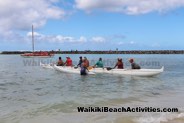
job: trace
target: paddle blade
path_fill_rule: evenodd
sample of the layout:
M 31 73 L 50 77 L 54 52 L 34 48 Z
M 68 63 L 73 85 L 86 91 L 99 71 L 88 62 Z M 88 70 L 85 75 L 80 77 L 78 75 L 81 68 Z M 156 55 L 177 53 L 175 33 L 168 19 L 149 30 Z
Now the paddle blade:
M 108 70 L 109 70 L 113 69 L 110 67 L 105 68 Z
M 86 69 L 90 70 L 93 69 L 93 68 L 94 67 L 90 66 Z

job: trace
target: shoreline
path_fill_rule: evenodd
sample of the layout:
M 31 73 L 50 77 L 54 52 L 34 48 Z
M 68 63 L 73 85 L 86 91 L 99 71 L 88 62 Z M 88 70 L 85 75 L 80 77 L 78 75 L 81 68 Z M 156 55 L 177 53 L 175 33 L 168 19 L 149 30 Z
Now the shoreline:
M 125 51 L 110 51 L 112 50 L 106 51 L 92 51 L 88 50 L 82 51 L 76 51 L 78 50 L 74 51 L 73 50 L 71 51 L 55 51 L 51 50 L 53 51 L 46 51 L 48 52 L 56 54 L 184 54 L 184 50 L 131 50 L 127 51 L 129 50 Z M 1 52 L 0 53 L 0 54 L 4 54 L 6 55 L 10 54 L 14 55 L 12 54 L 17 54 L 32 53 L 32 51 L 3 51 Z M 35 51 L 38 52 L 40 51 Z

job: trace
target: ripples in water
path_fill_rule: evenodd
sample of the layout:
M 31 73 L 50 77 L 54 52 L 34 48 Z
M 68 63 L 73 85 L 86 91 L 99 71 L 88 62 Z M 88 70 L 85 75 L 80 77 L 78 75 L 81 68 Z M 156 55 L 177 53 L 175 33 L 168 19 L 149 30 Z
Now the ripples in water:
M 13 58 L 19 63 L 15 66 L 10 63 L 3 62 L 0 72 L 0 108 L 1 110 L 0 121 L 7 123 L 24 123 L 24 121 L 32 123 L 40 121 L 39 123 L 44 121 L 40 119 L 36 119 L 40 116 L 51 121 L 55 119 L 59 119 L 58 123 L 62 121 L 81 123 L 85 121 L 105 123 L 111 122 L 118 123 L 126 122 L 127 123 L 139 122 L 137 118 L 143 120 L 147 118 L 142 116 L 142 114 L 122 114 L 113 113 L 109 114 L 98 113 L 90 114 L 83 114 L 77 113 L 76 107 L 81 106 L 145 106 L 150 105 L 165 106 L 175 106 L 182 105 L 183 94 L 184 90 L 183 75 L 183 71 L 182 67 L 184 62 L 180 62 L 170 57 L 162 56 L 157 58 L 165 65 L 165 71 L 161 75 L 154 77 L 135 77 L 103 74 L 99 74 L 92 76 L 82 76 L 74 74 L 70 74 L 64 73 L 50 69 L 43 69 L 38 66 L 23 66 L 21 57 L 15 56 Z M 152 57 L 158 57 L 153 55 L 154 56 L 138 56 L 144 59 Z M 157 119 L 160 117 L 154 117 L 154 114 L 149 116 Z M 72 120 L 72 118 L 77 118 L 77 120 Z M 178 97 L 177 95 L 182 95 Z

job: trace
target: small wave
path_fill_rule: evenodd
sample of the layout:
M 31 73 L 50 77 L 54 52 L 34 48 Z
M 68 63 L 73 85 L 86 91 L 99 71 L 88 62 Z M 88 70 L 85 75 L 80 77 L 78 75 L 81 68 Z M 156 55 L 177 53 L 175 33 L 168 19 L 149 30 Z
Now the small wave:
M 142 117 L 137 120 L 138 122 L 139 123 L 157 123 L 168 122 L 175 119 L 183 119 L 184 117 L 184 113 L 178 113 L 180 114 L 176 113 L 156 113 L 158 114 L 147 116 L 147 115 Z
M 0 87 L 0 90 L 3 90 L 4 91 L 9 89 L 5 88 Z

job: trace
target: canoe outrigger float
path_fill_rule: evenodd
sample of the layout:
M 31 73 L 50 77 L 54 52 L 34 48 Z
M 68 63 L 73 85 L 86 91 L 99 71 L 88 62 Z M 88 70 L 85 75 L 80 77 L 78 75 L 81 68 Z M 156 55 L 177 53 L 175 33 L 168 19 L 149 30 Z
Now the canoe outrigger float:
M 91 74 L 102 73 L 109 74 L 124 75 L 136 76 L 145 77 L 155 76 L 163 72 L 164 71 L 164 67 L 163 67 L 159 69 L 116 69 L 100 68 L 93 68 L 91 67 L 88 72 L 87 74 Z M 40 67 L 41 66 L 44 68 L 53 68 L 59 71 L 67 73 L 73 73 L 80 74 L 80 68 L 73 67 L 61 66 L 46 64 L 44 64 L 40 63 Z

